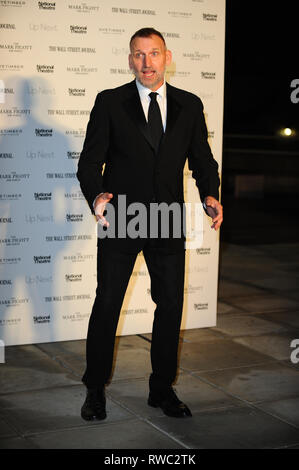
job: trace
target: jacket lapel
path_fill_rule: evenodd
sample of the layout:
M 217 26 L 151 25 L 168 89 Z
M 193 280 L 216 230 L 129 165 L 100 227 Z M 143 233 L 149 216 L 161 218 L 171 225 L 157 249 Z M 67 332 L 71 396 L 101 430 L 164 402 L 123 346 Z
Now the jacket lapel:
M 123 102 L 123 106 L 130 118 L 135 124 L 151 147 L 153 149 L 155 149 L 151 141 L 151 137 L 149 131 L 141 103 L 137 87 L 134 80 L 130 85 L 130 95 Z M 173 87 L 167 84 L 167 108 L 166 129 L 161 142 L 160 149 L 159 153 L 165 145 L 170 134 L 174 127 L 178 117 L 181 109 L 181 105 L 177 101 L 174 96 Z
M 144 113 L 140 99 L 138 91 L 135 82 L 132 82 L 131 93 L 129 97 L 123 101 L 123 106 L 130 118 L 143 135 L 151 147 L 154 148 L 151 139 Z

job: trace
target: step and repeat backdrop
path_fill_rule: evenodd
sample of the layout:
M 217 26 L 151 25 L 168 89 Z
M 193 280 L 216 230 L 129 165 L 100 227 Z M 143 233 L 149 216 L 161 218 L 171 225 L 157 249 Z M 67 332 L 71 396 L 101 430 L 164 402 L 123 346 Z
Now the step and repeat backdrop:
M 7 345 L 27 344 L 85 338 L 96 287 L 96 223 L 85 201 L 76 178 L 77 163 L 82 148 L 90 112 L 98 91 L 118 86 L 133 79 L 128 63 L 128 45 L 131 35 L 141 27 L 153 26 L 162 32 L 173 55 L 173 62 L 167 71 L 167 82 L 199 95 L 204 103 L 210 145 L 221 170 L 225 26 L 225 0 L 141 0 L 66 0 L 62 1 L 0 0 L 0 202 L 1 206 L 0 221 L 0 339 Z M 202 212 L 197 189 L 186 165 L 185 174 L 185 200 L 192 203 L 191 216 L 196 206 L 199 235 L 193 244 L 192 231 L 187 253 L 184 314 L 182 325 L 184 329 L 212 326 L 216 324 L 219 234 L 210 229 L 210 220 Z M 149 278 L 144 258 L 139 254 L 122 308 L 117 334 L 122 335 L 151 332 L 154 306 L 151 299 Z

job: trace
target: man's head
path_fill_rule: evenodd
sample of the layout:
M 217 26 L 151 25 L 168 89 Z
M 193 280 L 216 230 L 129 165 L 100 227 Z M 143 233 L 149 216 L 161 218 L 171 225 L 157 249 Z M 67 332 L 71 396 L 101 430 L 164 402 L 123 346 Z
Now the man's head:
M 161 33 L 152 28 L 142 28 L 133 35 L 130 41 L 129 65 L 137 80 L 143 85 L 153 91 L 157 90 L 164 83 L 164 78 L 166 66 L 170 64 L 172 56 L 170 51 L 166 47 L 165 41 Z

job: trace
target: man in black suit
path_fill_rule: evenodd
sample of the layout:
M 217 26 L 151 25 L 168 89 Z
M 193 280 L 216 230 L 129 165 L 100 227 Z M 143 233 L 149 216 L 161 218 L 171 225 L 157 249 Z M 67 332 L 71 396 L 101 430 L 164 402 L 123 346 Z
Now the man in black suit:
M 163 36 L 153 28 L 143 28 L 133 35 L 130 42 L 129 65 L 136 78 L 133 82 L 99 93 L 91 113 L 84 144 L 78 166 L 78 177 L 82 191 L 98 221 L 112 236 L 101 236 L 98 241 L 98 283 L 95 300 L 89 323 L 86 348 L 87 366 L 82 379 L 87 388 L 87 396 L 80 413 L 83 419 L 104 419 L 106 415 L 104 390 L 111 373 L 116 329 L 123 300 L 138 252 L 142 250 L 150 274 L 152 299 L 156 304 L 152 334 L 151 351 L 152 373 L 149 380 L 149 390 L 148 405 L 161 408 L 166 415 L 178 417 L 191 416 L 189 408 L 177 398 L 172 386 L 177 370 L 177 354 L 183 302 L 185 250 L 184 239 L 184 216 L 180 218 L 180 230 L 170 230 L 166 238 L 163 231 L 164 227 L 160 219 L 155 230 L 151 231 L 152 218 L 148 215 L 140 222 L 147 227 L 139 238 L 122 229 L 119 221 L 125 217 L 127 225 L 130 204 L 140 204 L 149 214 L 152 206 L 162 203 L 183 208 L 183 174 L 186 158 L 200 192 L 200 197 L 206 212 L 212 219 L 213 227 L 216 231 L 222 223 L 222 207 L 218 200 L 219 177 L 217 164 L 212 155 L 207 139 L 207 132 L 201 100 L 193 94 L 173 87 L 166 83 L 164 78 L 166 66 L 171 63 L 171 52 L 167 49 Z M 108 207 L 113 207 L 116 218 L 110 221 Z M 125 197 L 126 204 L 125 208 L 120 202 L 120 197 Z

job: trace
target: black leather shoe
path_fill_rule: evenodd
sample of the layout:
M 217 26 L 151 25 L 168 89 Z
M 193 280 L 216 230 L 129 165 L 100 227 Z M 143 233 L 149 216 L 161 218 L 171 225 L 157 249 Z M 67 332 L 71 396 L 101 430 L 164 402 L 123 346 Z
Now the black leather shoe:
M 88 421 L 97 419 L 98 420 L 102 420 L 106 418 L 106 402 L 104 388 L 97 389 L 87 389 L 87 393 L 85 401 L 81 409 L 81 416 L 83 419 Z
M 160 407 L 163 411 L 165 415 L 173 417 L 182 417 L 186 416 L 191 417 L 192 415 L 190 409 L 184 403 L 180 401 L 172 388 L 170 388 L 163 392 L 156 392 L 150 391 L 148 401 L 148 405 L 154 407 Z

